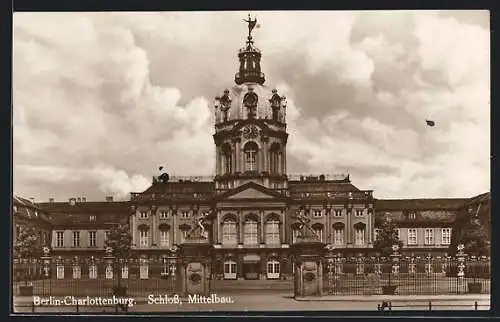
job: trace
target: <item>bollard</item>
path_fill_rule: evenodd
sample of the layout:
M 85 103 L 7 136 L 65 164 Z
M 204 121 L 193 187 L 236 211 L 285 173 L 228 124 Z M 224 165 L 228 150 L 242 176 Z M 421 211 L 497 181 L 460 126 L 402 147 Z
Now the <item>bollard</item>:
M 476 312 L 478 309 L 478 303 L 476 300 L 474 305 Z
M 430 300 L 428 303 L 429 312 L 430 311 L 432 310 L 432 305 Z
M 392 311 L 392 303 L 393 302 L 389 301 L 389 311 Z
M 381 311 L 381 305 L 379 304 L 377 304 L 377 311 Z
M 76 307 L 76 311 L 78 314 L 79 310 L 79 305 L 77 301 Z
M 35 313 L 35 305 L 33 300 L 31 304 L 32 308 L 32 313 Z

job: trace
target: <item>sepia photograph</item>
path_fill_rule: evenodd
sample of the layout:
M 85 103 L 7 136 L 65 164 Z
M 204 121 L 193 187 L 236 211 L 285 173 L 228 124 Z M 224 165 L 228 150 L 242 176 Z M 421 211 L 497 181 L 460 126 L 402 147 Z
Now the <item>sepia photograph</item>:
M 12 91 L 13 161 L 11 289 L 12 314 L 133 314 L 195 312 L 432 311 L 490 311 L 491 278 L 490 107 L 490 12 L 486 10 L 344 11 L 246 11 L 124 12 L 17 12 L 13 14 Z

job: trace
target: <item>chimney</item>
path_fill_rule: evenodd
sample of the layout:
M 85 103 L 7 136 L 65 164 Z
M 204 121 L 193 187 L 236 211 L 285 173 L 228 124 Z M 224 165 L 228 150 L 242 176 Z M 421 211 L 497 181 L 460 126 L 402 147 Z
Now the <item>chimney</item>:
M 87 200 L 87 198 L 86 197 L 82 197 L 81 201 L 85 203 Z
M 113 202 L 113 196 L 107 196 L 106 199 L 107 202 Z
M 49 198 L 49 203 L 54 203 L 54 198 Z

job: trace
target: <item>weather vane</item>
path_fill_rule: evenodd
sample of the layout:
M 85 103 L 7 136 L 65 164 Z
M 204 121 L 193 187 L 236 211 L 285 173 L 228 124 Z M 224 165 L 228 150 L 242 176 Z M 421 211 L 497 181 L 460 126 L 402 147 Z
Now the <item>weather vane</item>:
M 248 39 L 250 39 L 252 38 L 251 35 L 252 30 L 256 27 L 258 28 L 259 26 L 257 24 L 257 20 L 255 17 L 253 21 L 249 13 L 248 16 L 248 20 L 242 20 L 248 23 L 248 31 L 249 29 Z

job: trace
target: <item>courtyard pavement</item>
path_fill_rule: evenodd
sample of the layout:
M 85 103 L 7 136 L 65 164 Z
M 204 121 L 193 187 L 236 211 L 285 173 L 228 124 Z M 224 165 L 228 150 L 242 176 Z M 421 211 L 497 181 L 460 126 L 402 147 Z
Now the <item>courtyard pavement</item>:
M 490 295 L 486 294 L 446 295 L 385 296 L 381 295 L 369 296 L 326 296 L 315 298 L 293 298 L 292 294 L 234 294 L 228 295 L 216 294 L 229 298 L 232 303 L 220 304 L 188 303 L 188 299 L 183 299 L 181 304 L 149 304 L 146 297 L 134 297 L 135 304 L 127 311 L 138 313 L 171 312 L 239 312 L 264 311 L 332 311 L 377 311 L 378 305 L 385 301 L 391 302 L 391 311 L 404 310 L 423 310 L 428 311 L 430 302 L 432 311 L 443 310 L 474 310 L 477 301 L 477 310 L 490 310 Z M 14 312 L 18 313 L 76 313 L 76 306 L 42 306 L 35 307 L 33 312 L 33 297 L 14 297 Z M 80 313 L 116 313 L 116 306 L 87 306 L 78 308 Z

